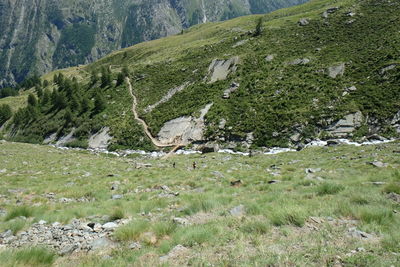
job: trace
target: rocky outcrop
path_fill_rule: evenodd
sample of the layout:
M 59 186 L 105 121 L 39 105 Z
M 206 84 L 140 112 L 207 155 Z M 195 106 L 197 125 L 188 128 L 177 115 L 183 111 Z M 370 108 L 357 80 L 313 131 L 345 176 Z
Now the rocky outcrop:
M 181 144 L 188 144 L 194 141 L 202 141 L 204 138 L 203 131 L 204 133 L 205 125 L 204 120 L 206 115 L 212 106 L 213 104 L 211 103 L 201 110 L 201 114 L 199 118 L 189 117 L 183 117 L 172 120 L 164 124 L 164 125 L 158 134 L 158 138 L 160 142 L 166 144 L 170 143 L 174 143 L 179 140 Z
M 110 222 L 103 224 L 82 220 L 74 219 L 70 224 L 63 224 L 56 222 L 52 224 L 49 224 L 45 221 L 40 221 L 34 224 L 28 229 L 15 235 L 10 231 L 6 231 L 0 234 L 0 245 L 3 245 L 8 248 L 17 248 L 29 246 L 46 246 L 57 251 L 59 255 L 66 255 L 78 252 L 85 252 L 103 249 L 109 249 L 116 246 L 112 240 L 112 234 L 116 228 L 127 223 L 129 220 L 118 220 L 114 222 Z
M 336 77 L 344 75 L 345 69 L 345 63 L 340 63 L 342 64 L 335 65 L 328 68 L 328 74 L 330 77 L 335 79 Z
M 335 137 L 347 137 L 351 135 L 356 129 L 357 128 L 361 126 L 364 118 L 362 113 L 359 111 L 355 113 L 349 114 L 342 119 L 336 122 L 330 126 L 327 130 L 328 133 Z
M 105 127 L 102 129 L 97 133 L 93 135 L 89 138 L 89 148 L 96 149 L 107 149 L 109 143 L 112 139 L 113 138 L 109 135 L 109 131 L 110 131 L 109 127 Z
M 219 60 L 217 59 L 213 60 L 208 69 L 208 75 L 206 78 L 210 84 L 216 82 L 216 81 L 225 80 L 229 74 L 236 71 L 237 69 L 237 65 L 239 62 L 239 57 L 233 57 L 227 60 Z
M 398 111 L 393 118 L 391 122 L 391 125 L 396 129 L 397 133 L 399 133 L 400 135 L 400 111 Z
M 182 91 L 190 84 L 187 82 L 179 86 L 168 91 L 168 93 L 164 96 L 163 96 L 161 100 L 160 100 L 156 103 L 152 105 L 150 105 L 143 110 L 147 113 L 150 112 L 155 108 L 160 105 L 167 102 L 168 101 L 177 93 Z

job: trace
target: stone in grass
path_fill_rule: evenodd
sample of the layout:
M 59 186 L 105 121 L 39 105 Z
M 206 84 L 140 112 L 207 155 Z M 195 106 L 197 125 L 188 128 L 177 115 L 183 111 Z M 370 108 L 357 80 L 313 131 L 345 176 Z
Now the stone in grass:
M 267 182 L 269 183 L 267 184 L 274 184 L 282 182 L 279 180 L 271 180 Z
M 178 245 L 172 249 L 167 255 L 163 256 L 160 257 L 160 261 L 163 262 L 165 262 L 171 259 L 177 258 L 181 258 L 188 254 L 190 250 L 187 248 L 181 245 Z
M 189 220 L 188 220 L 184 218 L 175 217 L 177 218 L 173 218 L 173 222 L 177 224 L 184 225 L 190 225 L 190 224 Z
M 316 169 L 311 168 L 307 168 L 306 170 L 305 168 L 305 171 L 307 174 L 320 172 L 322 169 L 320 168 L 314 168 Z
M 134 243 L 130 243 L 128 247 L 129 249 L 134 250 L 139 250 L 143 247 L 142 246 L 141 244 L 137 242 L 132 242 Z
M 301 26 L 305 26 L 309 24 L 309 20 L 305 18 L 303 18 L 299 20 L 298 24 Z
M 359 230 L 354 227 L 353 227 L 348 230 L 348 236 L 355 238 L 368 239 L 373 238 L 373 235 L 367 233 Z
M 143 242 L 148 243 L 146 244 L 154 245 L 156 244 L 158 240 L 157 241 L 157 236 L 152 232 L 146 232 L 142 234 L 142 238 Z
M 90 245 L 91 250 L 98 250 L 103 249 L 110 248 L 114 246 L 113 242 L 108 239 L 104 237 L 100 238 L 98 238 L 92 241 Z
M 244 216 L 246 212 L 245 213 L 245 209 L 244 205 L 240 205 L 235 207 L 230 210 L 230 214 L 235 217 L 242 217 Z
M 112 230 L 118 227 L 118 224 L 117 224 L 113 222 L 107 222 L 109 223 L 105 223 L 102 227 L 103 229 L 108 230 Z
M 60 248 L 59 253 L 60 256 L 63 256 L 72 254 L 78 247 L 78 245 L 76 244 L 73 244 L 69 245 L 64 245 Z
M 229 184 L 231 184 L 231 186 L 235 187 L 239 187 L 243 184 L 242 180 L 235 180 L 237 181 L 233 181 Z
M 114 200 L 118 200 L 123 198 L 123 196 L 118 194 L 117 195 L 113 195 L 112 198 Z
M 388 166 L 388 165 L 387 163 L 383 163 L 379 161 L 372 161 L 374 162 L 369 162 L 369 164 L 375 167 L 379 168 L 383 168 Z

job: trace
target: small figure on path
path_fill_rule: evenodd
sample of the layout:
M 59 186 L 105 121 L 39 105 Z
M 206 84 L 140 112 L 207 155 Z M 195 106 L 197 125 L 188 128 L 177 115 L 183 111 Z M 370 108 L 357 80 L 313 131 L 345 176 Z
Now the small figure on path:
M 173 168 L 176 168 L 176 164 L 177 163 L 173 162 Z
M 192 164 L 193 168 L 193 170 L 195 170 L 197 166 L 196 162 L 193 162 L 193 166 Z

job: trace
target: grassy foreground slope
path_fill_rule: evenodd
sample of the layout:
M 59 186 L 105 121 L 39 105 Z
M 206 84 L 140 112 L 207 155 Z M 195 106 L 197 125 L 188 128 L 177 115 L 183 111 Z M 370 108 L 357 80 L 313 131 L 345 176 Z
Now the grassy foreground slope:
M 262 16 L 247 16 L 224 22 L 194 26 L 182 34 L 140 44 L 114 53 L 92 64 L 55 72 L 79 80 L 87 94 L 102 93 L 107 101 L 107 106 L 101 113 L 94 116 L 81 116 L 79 109 L 71 108 L 72 122 L 65 123 L 65 110 L 50 111 L 36 119 L 27 122 L 13 131 L 15 140 L 40 142 L 56 131 L 60 137 L 76 127 L 76 138 L 84 140 L 103 126 L 109 126 L 114 139 L 112 148 L 152 148 L 130 111 L 131 101 L 126 84 L 110 85 L 99 89 L 99 83 L 90 83 L 94 73 L 99 76 L 103 68 L 110 69 L 114 81 L 125 66 L 128 71 L 138 98 L 140 115 L 148 124 L 153 135 L 157 135 L 164 123 L 181 116 L 197 115 L 206 104 L 214 103 L 206 117 L 207 139 L 213 141 L 244 141 L 250 132 L 254 135 L 254 146 L 287 146 L 290 136 L 300 133 L 300 141 L 315 137 L 329 137 L 326 131 L 328 125 L 348 114 L 361 111 L 364 119 L 353 135 L 360 136 L 376 133 L 393 137 L 398 135 L 390 122 L 400 109 L 399 33 L 398 15 L 400 11 L 400 3 L 396 1 L 376 0 L 341 0 L 337 1 L 313 0 L 303 5 L 281 10 Z M 237 71 L 229 74 L 226 79 L 210 83 L 208 69 L 213 59 L 226 60 L 239 56 Z M 186 88 L 174 95 L 167 101 L 146 112 L 147 107 L 156 103 L 172 89 L 185 84 Z M 240 84 L 227 100 L 221 96 L 233 83 Z M 262 17 L 262 34 L 255 36 L 256 23 Z M 340 70 L 334 79 L 329 70 L 336 67 Z M 42 78 L 51 81 L 55 73 L 50 73 Z M 309 23 L 303 26 L 298 23 L 303 17 Z M 224 120 L 224 127 L 219 127 Z
M 0 143 L 0 170 L 0 233 L 9 229 L 17 236 L 42 219 L 49 225 L 55 222 L 65 224 L 76 218 L 90 223 L 105 216 L 110 220 L 121 218 L 130 219 L 129 223 L 116 229 L 110 238 L 116 242 L 116 247 L 86 253 L 58 256 L 56 252 L 38 245 L 35 249 L 23 248 L 12 250 L 7 246 L 1 245 L 0 256 L 3 266 L 36 266 L 41 265 L 72 266 L 172 266 L 334 266 L 399 266 L 400 238 L 398 230 L 400 226 L 400 165 L 398 143 L 358 147 L 348 146 L 313 148 L 275 155 L 259 155 L 251 158 L 224 154 L 178 156 L 164 161 L 144 157 L 124 158 L 90 154 L 84 151 L 62 151 L 51 147 L 13 143 Z M 75 200 L 85 198 L 90 202 L 62 202 L 63 198 Z M 384 167 L 376 167 L 368 163 L 381 161 Z M 182 246 L 177 254 L 171 253 L 178 244 Z M 180 218 L 188 223 L 182 224 L 172 218 Z M 197 170 L 192 169 L 192 161 L 197 161 Z M 242 182 L 233 187 L 230 183 L 238 180 Z M 122 199 L 111 199 L 116 194 L 122 195 Z

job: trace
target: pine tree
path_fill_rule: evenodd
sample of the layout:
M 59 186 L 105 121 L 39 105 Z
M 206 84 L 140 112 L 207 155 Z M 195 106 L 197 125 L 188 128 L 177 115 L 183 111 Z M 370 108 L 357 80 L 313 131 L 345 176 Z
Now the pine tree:
M 31 93 L 30 95 L 29 93 L 28 100 L 28 102 L 27 100 L 29 106 L 36 107 L 38 104 L 38 102 L 35 96 Z
M 0 106 L 0 126 L 1 126 L 8 120 L 12 117 L 12 111 L 10 106 L 6 104 L 4 104 Z
M 263 19 L 261 16 L 257 21 L 255 30 L 254 35 L 255 37 L 256 35 L 256 37 L 261 35 L 263 31 Z
M 93 86 L 98 82 L 98 76 L 96 72 L 94 71 L 92 71 L 91 76 L 90 85 Z
M 67 108 L 65 113 L 64 115 L 65 125 L 67 125 L 73 122 L 73 116 L 71 110 L 68 108 Z
M 81 113 L 84 113 L 90 111 L 92 108 L 92 103 L 90 99 L 89 100 L 87 96 L 83 96 L 80 104 L 81 109 Z
M 123 84 L 125 77 L 123 73 L 122 72 L 118 74 L 117 79 L 116 87 L 117 87 Z
M 39 99 L 42 98 L 43 94 L 43 90 L 41 86 L 36 85 L 35 90 Z
M 108 86 L 111 85 L 111 72 L 105 67 L 103 67 L 101 73 L 102 73 L 101 80 L 101 87 L 103 88 Z
M 103 111 L 106 107 L 106 101 L 104 97 L 101 93 L 97 93 L 95 97 L 94 106 L 94 111 L 95 113 L 99 113 Z

